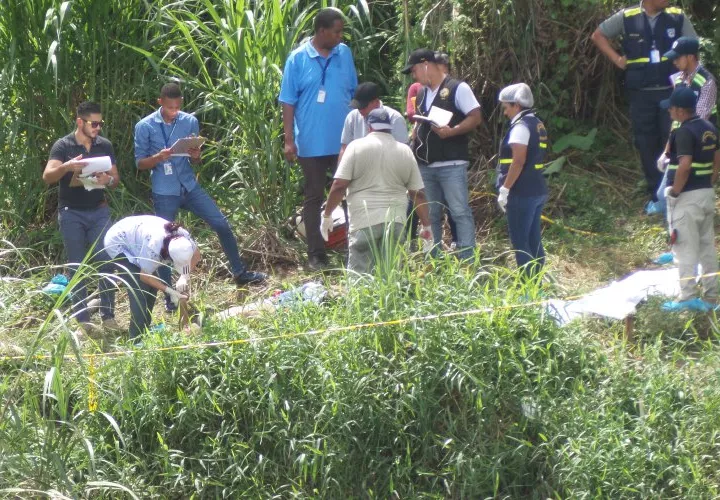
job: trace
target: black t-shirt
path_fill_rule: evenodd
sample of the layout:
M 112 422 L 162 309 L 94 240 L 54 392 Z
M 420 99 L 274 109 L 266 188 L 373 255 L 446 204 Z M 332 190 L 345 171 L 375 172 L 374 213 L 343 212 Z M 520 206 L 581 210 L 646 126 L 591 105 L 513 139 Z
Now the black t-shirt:
M 688 156 L 692 157 L 695 153 L 695 141 L 692 132 L 687 128 L 679 127 L 675 132 L 675 145 L 678 157 L 683 156 Z
M 89 153 L 82 144 L 77 143 L 74 132 L 55 142 L 50 153 L 50 160 L 58 160 L 64 163 L 71 159 L 81 155 L 85 158 L 105 156 L 110 156 L 113 166 L 116 162 L 112 145 L 109 140 L 99 136 L 93 141 Z M 59 208 L 88 209 L 96 208 L 105 201 L 105 190 L 99 188 L 88 192 L 83 186 L 71 187 L 70 182 L 73 176 L 72 172 L 68 172 L 59 180 L 59 198 L 58 202 Z

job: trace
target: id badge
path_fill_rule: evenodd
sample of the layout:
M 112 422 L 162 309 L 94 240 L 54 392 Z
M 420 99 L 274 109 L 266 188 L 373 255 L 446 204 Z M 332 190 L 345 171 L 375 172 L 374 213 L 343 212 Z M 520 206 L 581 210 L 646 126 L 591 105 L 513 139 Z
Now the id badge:
M 170 162 L 166 162 L 163 164 L 165 176 L 166 175 L 172 175 L 173 173 L 172 163 Z
M 318 103 L 325 103 L 326 93 L 325 89 L 320 89 L 318 93 L 317 100 Z
M 660 54 L 659 50 L 655 49 L 652 49 L 650 53 L 650 63 L 654 64 L 659 63 L 660 63 Z

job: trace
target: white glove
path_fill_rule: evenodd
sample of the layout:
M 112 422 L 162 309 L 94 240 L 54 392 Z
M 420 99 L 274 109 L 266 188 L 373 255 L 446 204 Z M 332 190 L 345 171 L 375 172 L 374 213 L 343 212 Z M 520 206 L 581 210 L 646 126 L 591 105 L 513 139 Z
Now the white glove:
M 657 160 L 656 166 L 659 171 L 664 173 L 666 171 L 667 167 L 669 164 L 670 160 L 666 153 L 664 153 L 660 155 L 660 156 Z
M 510 190 L 503 186 L 500 187 L 497 201 L 499 206 L 501 210 L 505 213 L 508 201 L 508 198 Z
M 164 291 L 170 298 L 174 305 L 179 305 L 180 300 L 187 300 L 188 298 L 187 296 L 182 294 L 169 286 L 167 286 Z
M 181 275 L 179 279 L 177 280 L 176 285 L 176 290 L 182 294 L 189 295 L 190 289 L 190 275 Z
M 666 200 L 668 206 L 672 208 L 675 204 L 677 201 L 677 197 L 672 195 L 672 191 L 673 187 L 669 186 L 665 188 L 664 192 Z
M 320 231 L 323 238 L 326 242 L 329 240 L 329 232 L 333 229 L 334 223 L 332 216 L 323 215 L 320 227 Z
M 434 245 L 434 240 L 431 226 L 422 226 L 420 230 L 419 235 L 422 240 L 422 248 L 424 253 L 430 253 Z

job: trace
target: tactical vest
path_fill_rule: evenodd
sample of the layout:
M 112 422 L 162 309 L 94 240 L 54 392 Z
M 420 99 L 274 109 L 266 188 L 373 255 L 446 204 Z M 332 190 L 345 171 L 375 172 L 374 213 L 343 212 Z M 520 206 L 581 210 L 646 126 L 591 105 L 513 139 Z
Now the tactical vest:
M 548 145 L 548 137 L 546 129 L 542 121 L 532 114 L 532 110 L 526 110 L 521 112 L 520 118 L 514 122 L 503 139 L 499 155 L 499 160 L 497 168 L 498 175 L 496 183 L 498 190 L 504 183 L 512 163 L 512 150 L 509 141 L 511 130 L 521 122 L 529 129 L 530 135 L 525 163 L 519 176 L 510 191 L 513 196 L 541 196 L 548 193 L 546 181 L 542 173 L 544 166 L 544 161 Z
M 690 87 L 699 98 L 703 87 L 707 81 L 714 78 L 711 73 L 701 66 L 699 66 L 689 86 L 684 80 L 682 74 L 677 76 L 674 82 L 675 88 Z M 717 104 L 714 103 L 710 116 L 708 119 L 712 124 L 717 125 Z M 674 121 L 673 128 L 677 128 L 680 124 L 675 122 Z
M 658 15 L 654 30 L 650 28 L 650 23 L 645 14 L 640 7 L 624 9 L 624 26 L 625 34 L 622 41 L 622 45 L 627 61 L 625 77 L 625 86 L 629 89 L 637 89 L 669 86 L 669 79 L 674 70 L 673 63 L 662 55 L 670 50 L 675 40 L 682 36 L 682 29 L 684 22 L 684 14 L 682 9 L 674 7 L 667 8 Z M 657 50 L 661 61 L 651 64 L 651 54 L 652 50 Z
M 432 129 L 430 123 L 419 120 L 412 149 L 418 161 L 423 164 L 428 164 L 436 162 L 457 160 L 462 161 L 469 161 L 468 140 L 467 134 L 441 139 Z M 427 116 L 432 105 L 454 113 L 448 125 L 450 128 L 465 120 L 466 115 L 455 106 L 455 97 L 461 81 L 446 77 L 440 86 L 432 103 L 428 103 L 426 112 L 427 87 L 422 87 L 418 92 L 416 100 L 416 115 Z
M 690 174 L 684 188 L 683 192 L 706 188 L 712 188 L 713 161 L 718 142 L 718 132 L 714 125 L 698 117 L 694 117 L 682 123 L 680 127 L 671 133 L 670 142 L 670 163 L 668 167 L 668 186 L 672 186 L 679 164 L 675 137 L 679 130 L 687 129 L 692 133 L 694 140 L 694 148 Z

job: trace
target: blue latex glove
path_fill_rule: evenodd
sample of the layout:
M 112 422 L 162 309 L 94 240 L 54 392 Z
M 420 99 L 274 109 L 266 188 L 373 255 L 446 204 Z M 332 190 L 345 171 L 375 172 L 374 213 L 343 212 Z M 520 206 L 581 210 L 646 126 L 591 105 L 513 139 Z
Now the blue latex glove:
M 699 312 L 709 312 L 714 309 L 714 305 L 708 303 L 699 298 L 695 298 L 685 301 L 670 301 L 663 304 L 662 310 L 668 312 L 696 311 Z

